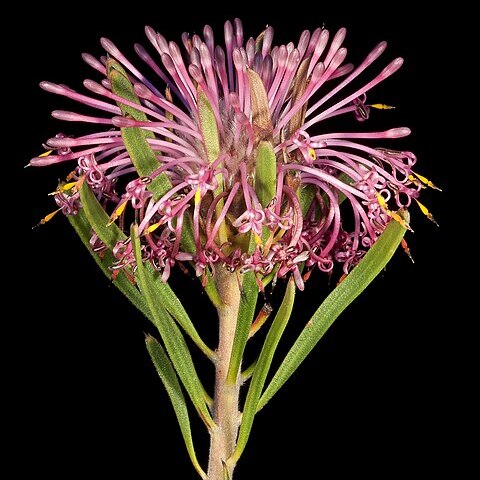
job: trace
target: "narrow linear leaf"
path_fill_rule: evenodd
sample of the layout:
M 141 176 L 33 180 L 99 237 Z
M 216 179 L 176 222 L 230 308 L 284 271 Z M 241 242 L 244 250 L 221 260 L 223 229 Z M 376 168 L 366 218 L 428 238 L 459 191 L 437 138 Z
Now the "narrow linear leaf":
M 140 106 L 141 102 L 136 94 L 125 70 L 119 62 L 112 58 L 109 58 L 106 63 L 107 76 L 111 84 L 113 93 L 127 100 Z M 147 115 L 143 112 L 131 106 L 122 103 L 118 103 L 122 113 L 124 116 L 128 116 L 139 121 L 148 121 Z M 153 132 L 148 131 L 144 131 L 144 135 L 152 138 L 154 137 Z
M 218 308 L 224 305 L 223 301 L 215 285 L 211 271 L 208 268 L 206 272 L 207 279 L 205 287 L 205 291 L 207 295 L 212 303 L 214 307 Z
M 204 140 L 205 148 L 207 157 L 210 163 L 214 161 L 218 158 L 220 151 L 219 135 L 216 121 L 213 109 L 204 92 L 199 88 L 197 94 L 197 100 L 201 132 Z M 181 243 L 183 250 L 189 253 L 193 253 L 197 251 L 193 231 L 193 222 L 190 214 L 185 213 L 183 221 Z M 205 290 L 215 307 L 223 304 L 213 281 L 211 273 L 207 270 L 207 281 Z M 219 194 L 223 189 L 223 178 L 220 174 L 217 178 L 219 185 L 214 194 Z M 223 202 L 219 202 L 218 208 L 220 212 L 223 206 Z
M 256 367 L 258 360 L 258 358 L 257 358 L 246 368 L 242 371 L 242 381 L 245 382 L 249 380 L 252 377 Z
M 181 240 L 181 244 L 182 248 L 185 252 L 192 253 L 196 253 L 196 247 L 193 230 L 193 222 L 192 217 L 187 211 L 184 215 L 183 220 Z
M 264 407 L 265 405 L 286 382 L 315 346 L 335 320 L 345 309 L 372 281 L 383 269 L 395 252 L 405 233 L 406 229 L 399 223 L 392 220 L 379 238 L 361 261 L 339 285 L 334 289 L 320 306 L 305 327 L 288 353 L 259 401 L 257 411 Z M 408 221 L 408 211 L 403 213 Z
M 165 308 L 185 331 L 192 340 L 207 357 L 213 360 L 215 356 L 214 352 L 203 342 L 191 320 L 183 305 L 168 283 L 163 283 L 151 265 L 147 263 L 146 270 L 146 274 L 150 281 L 155 292 L 156 297 L 160 300 Z
M 151 265 L 147 264 L 146 269 L 151 283 L 155 285 L 156 294 L 158 299 L 164 307 L 175 319 L 182 327 L 194 342 L 209 358 L 213 358 L 214 354 L 210 348 L 203 342 L 182 304 L 169 285 L 162 282 L 157 273 Z M 127 237 L 114 222 L 108 226 L 109 220 L 108 216 L 87 184 L 85 182 L 80 189 L 80 196 L 87 221 L 89 222 L 95 232 L 103 243 L 111 250 L 115 247 L 117 241 L 124 241 Z M 151 313 L 147 314 L 145 309 L 138 308 L 152 320 Z
M 199 124 L 203 139 L 206 155 L 209 163 L 215 162 L 218 158 L 220 154 L 220 138 L 215 113 L 212 106 L 203 90 L 200 86 L 197 90 L 197 104 L 198 108 Z M 217 173 L 215 177 L 218 185 L 214 192 L 214 196 L 220 195 L 223 191 L 223 173 Z M 227 242 L 227 235 L 226 226 L 224 222 L 220 225 L 218 234 L 221 243 Z M 223 198 L 216 204 L 216 212 L 218 218 L 224 205 Z
M 136 127 L 124 127 L 121 130 L 124 143 L 131 159 L 140 177 L 149 176 L 161 166 L 154 152 L 148 143 L 141 129 Z M 147 185 L 147 189 L 152 192 L 155 202 L 159 199 L 173 187 L 167 175 L 163 172 L 159 175 L 153 177 L 151 183 Z
M 80 198 L 86 218 L 89 223 L 102 242 L 106 245 L 108 249 L 113 250 L 117 242 L 126 240 L 127 238 L 126 234 L 114 223 L 110 223 L 110 218 L 88 185 L 84 182 L 80 190 Z
M 344 183 L 348 185 L 350 185 L 354 183 L 354 182 L 350 176 L 343 172 L 339 174 L 338 179 Z M 338 204 L 340 205 L 346 198 L 346 196 L 341 192 L 339 192 L 338 197 Z
M 123 141 L 131 159 L 140 177 L 141 176 L 151 176 L 160 166 L 157 156 L 148 143 L 147 139 L 155 137 L 154 132 L 136 127 L 122 127 L 121 132 Z M 107 60 L 107 75 L 114 93 L 119 96 L 133 103 L 140 105 L 142 104 L 134 91 L 133 86 L 128 78 L 127 74 L 121 65 L 113 59 Z M 147 187 L 152 193 L 156 201 L 167 192 L 172 186 L 168 177 L 164 172 L 153 178 L 151 183 Z M 134 119 L 138 121 L 146 122 L 148 119 L 145 113 L 138 110 L 131 106 L 118 102 L 120 108 L 123 115 Z
M 231 477 L 230 476 L 228 467 L 224 460 L 222 458 L 223 472 L 223 480 L 230 480 Z
M 298 195 L 299 202 L 301 207 L 302 214 L 304 217 L 307 213 L 315 197 L 317 190 L 312 184 L 307 184 L 300 188 Z
M 114 258 L 111 252 L 108 250 L 104 252 L 103 259 L 91 249 L 89 241 L 91 236 L 91 226 L 83 210 L 79 210 L 78 214 L 68 216 L 68 219 L 96 263 L 107 277 L 111 281 L 112 273 L 108 266 L 113 264 Z M 135 285 L 132 284 L 123 271 L 120 271 L 117 276 L 112 282 L 130 301 L 134 305 L 148 318 L 151 320 L 151 315 L 150 310 L 145 300 Z
M 276 179 L 277 173 L 275 152 L 271 143 L 267 141 L 263 141 L 259 144 L 255 161 L 255 171 L 254 188 L 262 207 L 266 207 L 275 195 L 277 181 Z
M 117 242 L 126 240 L 126 236 L 115 223 L 110 223 L 109 217 L 86 182 L 83 183 L 80 189 L 80 197 L 84 211 L 89 222 L 100 239 L 111 251 L 117 243 Z
M 157 371 L 166 389 L 172 403 L 188 453 L 194 467 L 201 477 L 206 480 L 207 476 L 201 467 L 197 459 L 193 443 L 189 416 L 186 401 L 176 374 L 171 362 L 163 348 L 157 340 L 150 336 L 146 336 L 146 346 Z
M 269 274 L 262 278 L 262 283 L 263 287 L 265 287 L 271 283 L 276 277 L 279 268 L 278 263 Z
M 295 298 L 296 286 L 292 277 L 288 282 L 283 300 L 268 333 L 258 360 L 256 364 L 250 386 L 248 391 L 242 416 L 242 421 L 235 450 L 230 460 L 235 464 L 243 453 L 249 437 L 257 410 L 258 404 L 276 349 L 291 315 Z
M 182 334 L 174 320 L 163 306 L 156 294 L 156 290 L 151 277 L 143 264 L 140 240 L 138 236 L 138 227 L 132 224 L 131 233 L 131 237 L 137 264 L 136 276 L 140 289 L 146 300 L 152 313 L 153 320 L 162 338 L 169 356 L 181 381 L 189 395 L 197 411 L 202 419 L 209 428 L 213 428 L 215 425 L 206 405 L 202 386 L 191 357 L 188 347 Z
M 200 87 L 197 89 L 197 101 L 200 125 L 200 129 L 202 133 L 203 138 L 208 161 L 211 163 L 217 159 L 220 153 L 220 142 L 216 119 L 213 109 L 206 95 Z
M 238 315 L 234 340 L 227 378 L 227 382 L 233 384 L 236 382 L 248 337 L 250 329 L 253 319 L 259 291 L 256 281 L 255 275 L 253 271 L 248 271 L 243 275 L 242 286 L 242 292 Z

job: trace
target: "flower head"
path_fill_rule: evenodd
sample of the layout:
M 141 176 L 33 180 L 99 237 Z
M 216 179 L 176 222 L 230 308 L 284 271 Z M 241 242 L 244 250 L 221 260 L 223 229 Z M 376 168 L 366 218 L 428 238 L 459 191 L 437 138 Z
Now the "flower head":
M 145 75 L 108 39 L 100 40 L 109 57 L 96 58 L 84 53 L 83 59 L 102 76 L 101 81 L 85 80 L 83 85 L 90 93 L 80 93 L 66 86 L 42 81 L 42 89 L 70 98 L 93 109 L 91 115 L 54 110 L 53 117 L 70 122 L 85 122 L 96 126 L 94 133 L 78 137 L 59 135 L 46 141 L 49 152 L 31 160 L 30 165 L 42 166 L 74 161 L 77 165 L 54 195 L 60 211 L 74 216 L 80 208 L 79 188 L 90 188 L 112 220 L 128 233 L 127 221 L 134 218 L 139 227 L 145 261 L 150 261 L 166 282 L 175 263 L 191 262 L 200 277 L 220 263 L 232 271 L 254 271 L 259 279 L 274 272 L 280 278 L 292 273 L 299 288 L 303 288 L 301 265 L 330 273 L 336 263 L 342 264 L 346 274 L 361 258 L 392 219 L 405 222 L 395 211 L 408 207 L 430 181 L 412 171 L 416 159 L 413 153 L 382 148 L 377 141 L 408 136 L 411 130 L 404 127 L 378 132 L 326 132 L 322 125 L 333 116 L 348 115 L 361 122 L 368 119 L 371 109 L 385 109 L 389 106 L 367 103 L 367 92 L 401 68 L 403 60 L 399 57 L 355 89 L 351 83 L 382 55 L 387 43 L 380 42 L 357 67 L 344 63 L 347 51 L 342 45 L 347 31 L 340 29 L 332 39 L 326 29 L 303 32 L 298 42 L 278 46 L 273 43 L 274 30 L 270 26 L 257 37 L 244 41 L 243 24 L 238 20 L 225 23 L 223 43 L 216 44 L 211 27 L 205 26 L 203 36 L 182 34 L 183 49 L 149 27 L 145 29 L 153 54 L 137 43 L 134 49 L 149 71 Z M 129 241 L 121 241 L 114 247 L 115 269 L 133 266 L 135 261 Z M 101 250 L 101 242 L 93 231 L 92 247 Z

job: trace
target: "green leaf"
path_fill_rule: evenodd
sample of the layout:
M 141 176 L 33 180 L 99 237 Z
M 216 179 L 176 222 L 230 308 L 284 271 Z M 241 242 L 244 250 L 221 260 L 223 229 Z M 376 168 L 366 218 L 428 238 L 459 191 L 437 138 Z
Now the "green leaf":
M 216 287 L 211 271 L 208 268 L 206 271 L 207 279 L 205 287 L 205 291 L 213 305 L 217 308 L 221 307 L 224 303 Z
M 399 223 L 392 220 L 383 233 L 360 262 L 340 284 L 334 289 L 320 306 L 305 327 L 288 353 L 259 401 L 258 410 L 262 408 L 286 382 L 315 346 L 335 320 L 372 281 L 383 269 L 395 252 L 405 233 L 406 229 Z M 406 210 L 403 215 L 408 216 Z
M 253 319 L 259 291 L 254 272 L 250 270 L 243 275 L 242 284 L 242 289 L 234 340 L 227 378 L 227 382 L 234 384 L 237 379 L 250 329 Z
M 263 287 L 265 287 L 271 283 L 276 276 L 279 268 L 279 265 L 277 264 L 270 273 L 262 278 L 262 283 Z
M 161 166 L 155 154 L 148 143 L 141 129 L 136 127 L 124 127 L 121 130 L 124 143 L 131 159 L 140 177 L 144 176 L 148 177 Z M 147 185 L 147 189 L 152 192 L 155 202 L 159 199 L 173 187 L 167 175 L 163 172 L 159 175 L 153 177 L 151 183 Z
M 354 183 L 351 177 L 346 174 L 346 173 L 343 172 L 339 174 L 338 179 L 339 180 L 348 185 L 350 185 Z M 341 192 L 339 192 L 338 197 L 338 201 L 337 199 L 339 206 L 346 198 L 346 196 Z
M 207 97 L 201 88 L 198 88 L 197 95 L 197 101 L 201 132 L 204 140 L 205 150 L 208 160 L 211 163 L 217 159 L 220 153 L 220 147 L 219 134 L 213 109 Z M 182 247 L 186 252 L 193 253 L 197 251 L 193 233 L 193 225 L 191 216 L 186 213 L 184 216 L 184 223 L 182 229 L 182 237 L 181 241 Z M 213 281 L 211 273 L 207 269 L 207 282 L 205 288 L 207 294 L 215 307 L 222 305 L 222 301 Z M 216 195 L 220 194 L 223 189 L 223 178 L 220 173 L 217 177 L 218 186 L 214 193 Z M 216 211 L 219 213 L 223 206 L 223 201 L 220 201 Z
M 121 131 L 123 141 L 131 159 L 140 177 L 150 177 L 160 166 L 157 156 L 148 143 L 147 138 L 155 138 L 153 132 L 136 127 L 123 127 Z M 113 59 L 107 60 L 107 75 L 112 87 L 112 91 L 117 95 L 139 105 L 142 105 L 135 92 L 127 74 L 121 65 Z M 152 193 L 156 201 L 167 192 L 172 186 L 168 177 L 163 171 L 160 175 L 153 177 L 152 181 L 147 187 Z M 148 119 L 145 113 L 138 110 L 131 106 L 118 102 L 120 108 L 123 115 L 134 119 L 138 121 L 146 122 Z
M 276 158 L 272 144 L 267 141 L 263 141 L 259 144 L 255 161 L 255 173 L 254 188 L 261 205 L 265 208 L 276 194 L 277 179 Z
M 80 189 L 80 197 L 85 214 L 93 229 L 103 243 L 112 251 L 117 242 L 126 240 L 126 236 L 115 223 L 110 223 L 109 217 L 86 182 L 83 183 Z
M 307 213 L 315 197 L 317 190 L 312 184 L 307 184 L 301 187 L 298 193 L 298 197 L 301 208 L 302 214 L 304 217 Z
M 147 264 L 147 275 L 149 276 L 151 283 L 155 285 L 156 293 L 157 297 L 165 308 L 183 328 L 194 342 L 209 358 L 213 358 L 214 354 L 210 348 L 203 342 L 179 299 L 167 283 L 163 283 L 151 264 Z M 115 223 L 108 224 L 110 219 L 87 184 L 83 183 L 80 192 L 80 196 L 84 212 L 89 223 L 102 242 L 106 245 L 108 249 L 113 250 L 117 242 L 126 240 L 126 236 Z M 144 309 L 139 309 L 144 313 L 146 313 Z M 152 318 L 151 313 L 146 316 Z
M 132 224 L 131 233 L 131 237 L 137 264 L 136 276 L 140 289 L 146 300 L 152 313 L 154 323 L 158 330 L 165 345 L 166 349 L 178 375 L 190 397 L 201 418 L 210 429 L 216 426 L 206 405 L 202 385 L 195 369 L 188 347 L 178 326 L 159 300 L 154 282 L 143 264 L 140 240 L 138 236 L 138 227 Z
M 129 79 L 127 74 L 122 65 L 112 58 L 109 58 L 106 64 L 107 76 L 111 84 L 113 93 L 127 100 L 140 106 L 141 103 L 137 95 L 135 94 L 133 86 Z M 139 121 L 148 121 L 147 115 L 143 112 L 131 106 L 122 103 L 118 103 L 122 113 L 124 116 L 128 116 Z M 148 131 L 144 131 L 144 135 L 152 138 L 154 137 L 153 132 Z
M 268 333 L 258 360 L 256 364 L 243 411 L 241 424 L 236 447 L 234 452 L 230 460 L 233 464 L 237 463 L 247 443 L 252 427 L 258 404 L 276 349 L 291 315 L 295 298 L 296 285 L 292 277 L 288 282 L 283 301 L 272 324 Z
M 258 361 L 258 357 L 246 368 L 241 372 L 242 382 L 244 383 L 250 379 L 252 377 L 256 367 Z
M 146 336 L 146 346 L 157 371 L 166 389 L 172 403 L 182 434 L 187 450 L 193 465 L 201 477 L 206 480 L 207 476 L 199 464 L 194 448 L 189 416 L 186 401 L 176 374 L 171 362 L 163 348 L 157 340 L 150 336 Z
M 201 88 L 199 87 L 197 91 L 197 101 L 200 125 L 200 128 L 204 141 L 205 148 L 208 160 L 211 163 L 217 159 L 220 153 L 220 145 L 218 128 L 214 112 L 212 107 L 207 97 Z
M 197 90 L 197 102 L 200 128 L 204 142 L 205 152 L 209 163 L 213 163 L 220 156 L 220 139 L 215 114 L 213 108 L 203 90 L 199 87 Z M 214 192 L 214 198 L 223 192 L 223 173 L 216 173 L 216 178 L 218 185 Z M 226 225 L 223 221 L 218 232 L 220 243 L 228 242 Z M 216 215 L 219 216 L 224 205 L 224 200 L 222 199 L 216 204 Z
M 228 467 L 225 461 L 222 458 L 223 472 L 223 480 L 230 480 L 231 478 L 230 476 Z
M 193 221 L 191 216 L 189 212 L 185 212 L 183 218 L 182 232 L 181 239 L 181 244 L 182 248 L 185 252 L 192 253 L 196 253 L 196 247 L 193 230 Z
M 158 298 L 166 309 L 186 332 L 192 340 L 206 356 L 212 360 L 215 358 L 215 354 L 203 341 L 199 335 L 183 305 L 174 292 L 168 283 L 163 283 L 151 265 L 147 264 L 146 266 L 147 274 L 155 292 L 156 298 Z
M 104 252 L 102 260 L 97 253 L 92 251 L 89 243 L 91 236 L 91 226 L 83 210 L 79 210 L 78 214 L 68 216 L 68 219 L 89 252 L 97 264 L 110 281 L 113 274 L 108 267 L 112 265 L 114 261 L 113 255 L 108 249 Z M 148 318 L 151 319 L 151 315 L 150 310 L 145 300 L 135 285 L 132 284 L 123 271 L 120 271 L 117 276 L 112 282 L 130 301 L 134 305 Z

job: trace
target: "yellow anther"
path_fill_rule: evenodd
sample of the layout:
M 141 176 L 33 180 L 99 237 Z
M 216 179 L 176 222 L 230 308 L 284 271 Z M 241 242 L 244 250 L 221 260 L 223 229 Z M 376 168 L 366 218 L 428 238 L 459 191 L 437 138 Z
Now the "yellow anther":
M 423 214 L 427 216 L 431 214 L 430 213 L 428 209 L 421 203 L 416 199 L 415 199 L 421 210 Z
M 76 180 L 75 182 L 71 182 L 61 185 L 59 189 L 63 192 L 65 192 L 70 190 L 77 184 Z
M 377 192 L 376 194 L 377 200 L 379 204 L 383 209 L 388 210 L 388 207 L 386 203 L 385 199 L 381 194 Z
M 67 183 L 63 182 L 60 183 L 55 191 L 48 194 L 49 195 L 56 195 L 62 193 L 70 192 L 70 196 L 78 192 L 82 185 L 84 181 L 85 176 L 81 176 L 77 181 Z
M 426 188 L 426 186 L 422 184 L 422 183 L 417 177 L 412 174 L 411 173 L 408 177 L 408 179 L 416 185 L 421 186 L 421 188 Z
M 156 230 L 160 225 L 160 222 L 158 222 L 151 225 L 145 230 L 145 234 L 149 234 Z
M 119 216 L 123 213 L 126 207 L 127 203 L 127 201 L 125 201 L 125 202 L 118 206 L 115 211 L 115 215 L 118 217 Z
M 194 199 L 195 205 L 198 205 L 201 201 L 201 190 L 199 186 L 195 194 L 195 198 Z
M 60 193 L 64 193 L 69 191 L 74 187 L 76 186 L 77 182 L 75 181 L 76 182 L 63 183 L 63 182 L 59 184 L 56 191 L 50 193 L 47 195 L 56 195 Z M 74 190 L 76 191 L 72 193 L 74 193 L 78 190 Z
M 315 151 L 311 146 L 308 150 L 308 154 L 309 156 L 312 160 L 316 160 L 317 156 Z
M 421 203 L 416 199 L 415 199 L 420 209 L 425 216 L 437 226 L 439 226 L 439 225 L 435 220 L 433 216 L 429 211 L 426 206 Z
M 413 230 L 410 226 L 398 213 L 394 212 L 389 209 L 384 197 L 379 193 L 377 192 L 376 194 L 377 200 L 381 208 L 385 210 L 386 214 L 399 223 L 405 228 L 410 231 L 413 232 Z
M 45 216 L 40 222 L 40 224 L 43 224 L 51 220 L 61 209 L 61 208 L 58 209 Z
M 384 110 L 394 109 L 397 107 L 388 105 L 385 104 L 378 103 L 374 104 L 366 105 L 368 106 L 375 109 Z
M 58 212 L 62 210 L 62 208 L 60 208 L 56 210 L 47 215 L 39 221 L 39 223 L 33 227 L 32 228 L 32 229 L 44 224 L 51 220 Z
M 415 172 L 411 172 L 415 175 L 409 175 L 409 178 L 412 182 L 416 179 L 420 180 L 420 182 L 426 186 L 439 191 L 443 191 L 441 189 L 434 184 L 428 179 L 426 177 Z
M 387 210 L 387 214 L 393 219 L 399 223 L 406 229 L 412 232 L 413 232 L 413 230 L 410 226 L 398 213 Z
M 53 151 L 54 150 L 51 150 L 47 151 L 37 156 L 40 158 L 49 156 Z
M 117 207 L 112 214 L 109 222 L 107 225 L 107 227 L 113 224 L 118 217 L 123 213 L 127 205 L 128 201 L 126 200 L 118 206 Z

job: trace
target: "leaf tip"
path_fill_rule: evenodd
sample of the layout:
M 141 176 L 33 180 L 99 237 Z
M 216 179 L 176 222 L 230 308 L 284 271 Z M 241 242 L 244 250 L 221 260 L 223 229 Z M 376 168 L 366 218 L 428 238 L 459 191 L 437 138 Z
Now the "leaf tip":
M 144 332 L 145 340 L 145 344 L 146 342 L 147 346 L 155 342 L 155 338 L 150 334 L 146 332 Z

